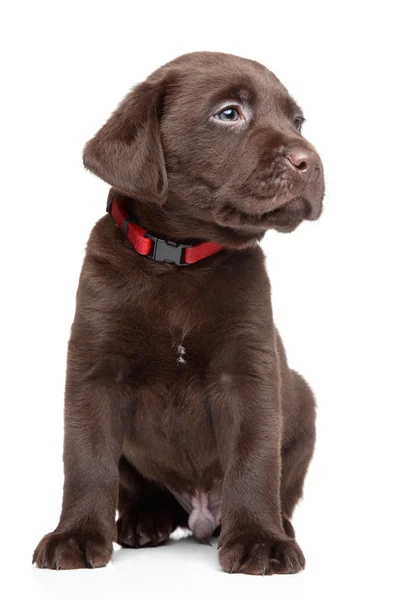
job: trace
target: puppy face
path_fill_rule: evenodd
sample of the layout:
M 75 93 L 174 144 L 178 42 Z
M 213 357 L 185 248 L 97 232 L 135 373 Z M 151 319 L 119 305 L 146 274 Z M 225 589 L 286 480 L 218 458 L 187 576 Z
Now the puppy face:
M 260 239 L 267 229 L 274 228 L 280 231 L 291 231 L 304 219 L 316 219 L 321 214 L 324 186 L 322 163 L 313 146 L 301 136 L 301 126 L 304 119 L 302 112 L 276 77 L 259 63 L 227 54 L 202 52 L 182 56 L 157 70 L 146 81 L 131 92 L 99 133 L 85 146 L 84 161 L 86 166 L 118 189 L 144 202 L 153 201 L 176 214 L 224 232 L 225 238 Z

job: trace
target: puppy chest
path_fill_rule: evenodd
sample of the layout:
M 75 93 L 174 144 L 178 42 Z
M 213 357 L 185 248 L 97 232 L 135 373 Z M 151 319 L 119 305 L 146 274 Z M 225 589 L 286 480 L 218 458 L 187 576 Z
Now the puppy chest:
M 180 390 L 185 384 L 186 379 L 196 378 L 200 381 L 209 363 L 212 341 L 209 332 L 204 331 L 199 334 L 188 333 L 176 328 L 169 327 L 164 323 L 151 323 L 144 327 L 125 328 L 123 343 L 119 345 L 118 351 L 119 367 L 119 381 L 130 383 L 134 388 L 169 387 L 177 385 Z
M 172 474 L 176 472 L 192 481 L 198 480 L 204 468 L 215 459 L 216 451 L 215 435 L 211 415 L 210 405 L 204 378 L 187 363 L 178 363 L 176 359 L 185 358 L 186 354 L 180 349 L 174 349 L 169 370 L 165 363 L 153 372 L 132 392 L 131 409 L 125 421 L 125 443 L 124 452 L 142 473 L 158 480 L 167 473 Z

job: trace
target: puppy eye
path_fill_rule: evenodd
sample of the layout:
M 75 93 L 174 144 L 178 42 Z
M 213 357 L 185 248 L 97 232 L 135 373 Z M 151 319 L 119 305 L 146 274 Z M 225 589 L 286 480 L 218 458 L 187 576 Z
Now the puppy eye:
M 222 121 L 231 122 L 237 121 L 241 119 L 241 114 L 240 114 L 238 109 L 234 107 L 227 107 L 215 115 L 214 116 L 218 119 Z
M 305 120 L 305 118 L 301 116 L 297 117 L 296 117 L 294 121 L 295 126 L 298 131 L 301 132 L 302 126 Z

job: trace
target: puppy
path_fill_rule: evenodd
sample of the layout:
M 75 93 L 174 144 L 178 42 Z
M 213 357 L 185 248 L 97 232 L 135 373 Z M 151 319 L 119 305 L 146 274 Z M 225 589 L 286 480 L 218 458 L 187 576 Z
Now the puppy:
M 84 166 L 111 185 L 107 213 L 91 232 L 77 293 L 76 313 L 69 343 L 65 398 L 64 487 L 62 513 L 56 530 L 42 538 L 32 559 L 41 568 L 68 569 L 105 566 L 111 558 L 113 540 L 126 547 L 155 546 L 165 541 L 178 526 L 187 527 L 201 542 L 219 534 L 219 560 L 224 571 L 255 574 L 296 573 L 306 564 L 290 521 L 313 452 L 315 433 L 314 397 L 302 376 L 288 368 L 282 343 L 273 321 L 269 283 L 259 242 L 269 228 L 289 233 L 305 219 L 319 218 L 324 194 L 323 167 L 314 147 L 301 136 L 302 112 L 276 77 L 257 62 L 222 53 L 200 52 L 182 56 L 155 71 L 146 81 L 134 88 L 84 149 Z

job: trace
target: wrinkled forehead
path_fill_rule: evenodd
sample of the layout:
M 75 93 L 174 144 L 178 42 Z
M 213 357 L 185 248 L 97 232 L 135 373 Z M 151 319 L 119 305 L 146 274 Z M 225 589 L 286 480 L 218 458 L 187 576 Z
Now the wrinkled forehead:
M 248 65 L 221 66 L 217 69 L 198 69 L 185 73 L 179 95 L 179 99 L 188 107 L 192 109 L 196 106 L 204 110 L 212 110 L 217 109 L 225 103 L 237 103 L 257 112 L 261 116 L 277 112 L 292 117 L 302 112 L 284 87 L 274 74 L 261 65 L 253 66 L 250 61 Z

